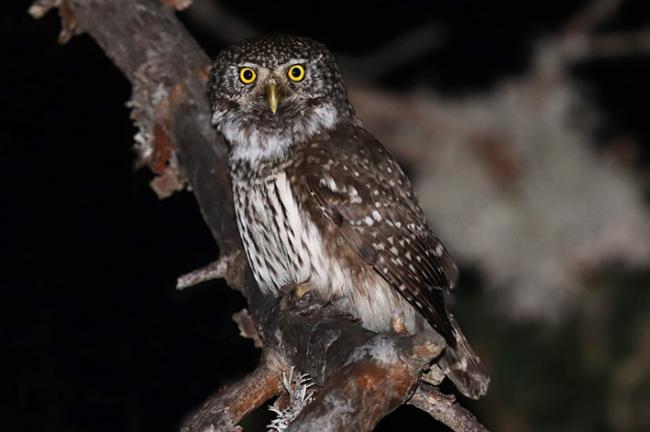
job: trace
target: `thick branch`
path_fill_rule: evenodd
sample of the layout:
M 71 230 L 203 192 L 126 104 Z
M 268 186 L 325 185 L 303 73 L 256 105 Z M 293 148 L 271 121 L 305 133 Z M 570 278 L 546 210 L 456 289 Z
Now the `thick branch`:
M 288 430 L 293 431 L 330 430 L 348 430 L 363 431 L 372 430 L 381 419 L 406 401 L 417 384 L 420 370 L 436 355 L 443 349 L 444 344 L 423 346 L 413 345 L 413 351 L 403 349 L 395 339 L 385 336 L 376 336 L 364 345 L 355 349 L 351 357 L 356 360 L 343 368 L 330 379 L 311 405 L 307 406 Z

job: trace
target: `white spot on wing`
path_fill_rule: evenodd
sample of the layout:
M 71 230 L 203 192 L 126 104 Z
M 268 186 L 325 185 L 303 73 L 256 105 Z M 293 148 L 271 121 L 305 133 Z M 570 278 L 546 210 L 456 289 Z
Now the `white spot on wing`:
M 332 191 L 336 192 L 337 190 L 337 185 L 335 181 L 332 177 L 328 176 L 321 178 L 319 182 L 321 185 L 326 186 Z
M 349 195 L 350 203 L 357 204 L 362 202 L 362 200 L 359 194 L 357 189 L 353 186 L 349 186 L 347 189 Z

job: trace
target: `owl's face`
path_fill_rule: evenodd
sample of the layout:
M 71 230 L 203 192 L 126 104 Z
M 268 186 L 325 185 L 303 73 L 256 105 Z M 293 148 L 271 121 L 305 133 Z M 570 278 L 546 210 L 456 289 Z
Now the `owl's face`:
M 282 35 L 273 35 L 243 41 L 222 50 L 214 62 L 211 72 L 209 88 L 213 116 L 212 123 L 224 136 L 231 146 L 231 157 L 252 160 L 282 157 L 291 146 L 305 142 L 311 136 L 333 127 L 339 122 L 353 118 L 353 111 L 348 101 L 340 73 L 332 55 L 322 44 L 307 38 Z

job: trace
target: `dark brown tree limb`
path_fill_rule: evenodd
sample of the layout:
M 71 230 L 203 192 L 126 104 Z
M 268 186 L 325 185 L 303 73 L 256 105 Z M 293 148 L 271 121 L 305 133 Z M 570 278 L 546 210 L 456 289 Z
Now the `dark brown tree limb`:
M 291 365 L 302 373 L 307 373 L 322 390 L 311 405 L 300 414 L 291 426 L 295 430 L 318 430 L 327 421 L 329 430 L 369 430 L 383 417 L 408 400 L 415 390 L 422 370 L 444 349 L 444 342 L 435 335 L 404 336 L 376 335 L 338 313 L 332 305 L 325 307 L 315 298 L 296 305 L 287 297 L 276 298 L 265 296 L 258 290 L 244 259 L 234 259 L 220 272 L 228 277 L 228 283 L 246 297 L 257 332 L 264 343 L 263 361 L 252 374 L 209 399 L 184 427 L 184 431 L 232 430 L 242 417 L 281 391 L 281 372 Z M 75 24 L 64 30 L 89 33 L 133 85 L 132 116 L 140 130 L 138 141 L 143 158 L 161 180 L 155 186 L 160 196 L 170 193 L 188 181 L 223 257 L 243 256 L 232 205 L 231 191 L 225 168 L 226 145 L 211 128 L 205 81 L 210 61 L 173 14 L 173 10 L 160 0 L 41 0 L 31 9 L 34 16 L 41 16 L 48 7 L 59 6 L 65 22 Z M 471 424 L 464 430 L 473 430 Z

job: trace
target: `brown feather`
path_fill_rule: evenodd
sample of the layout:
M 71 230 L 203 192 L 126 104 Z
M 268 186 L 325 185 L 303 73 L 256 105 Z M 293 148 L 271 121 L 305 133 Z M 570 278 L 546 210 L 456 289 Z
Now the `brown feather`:
M 351 125 L 343 125 L 328 134 L 315 137 L 309 145 L 297 149 L 292 157 L 300 163 L 294 164 L 296 186 L 313 199 L 318 206 L 311 205 L 336 226 L 339 233 L 354 251 L 425 317 L 430 324 L 454 347 L 456 343 L 444 303 L 444 291 L 452 288 L 457 280 L 457 269 L 451 256 L 429 229 L 424 215 L 415 197 L 412 186 L 399 166 L 377 140 L 361 128 Z

